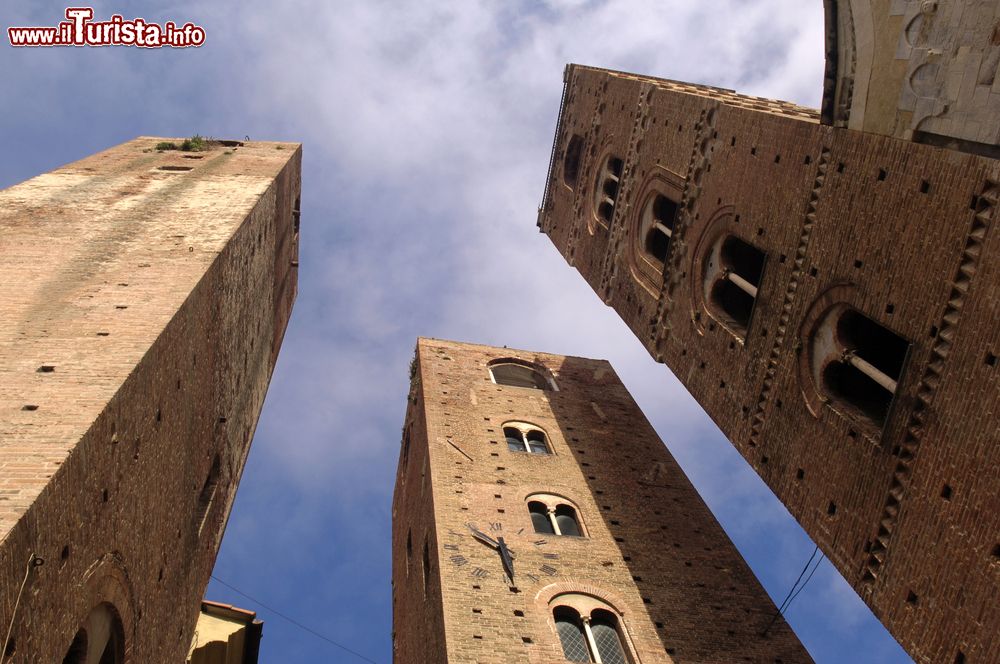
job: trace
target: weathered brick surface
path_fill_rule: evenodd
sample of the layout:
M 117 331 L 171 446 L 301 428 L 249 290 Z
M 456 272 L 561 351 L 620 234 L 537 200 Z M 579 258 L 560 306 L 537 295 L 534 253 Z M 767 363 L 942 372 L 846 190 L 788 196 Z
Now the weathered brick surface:
M 1000 499 L 998 493 L 997 403 L 999 339 L 996 207 L 1000 198 L 1000 163 L 989 159 L 820 124 L 806 115 L 736 104 L 710 89 L 684 89 L 673 83 L 571 65 L 540 227 L 608 304 L 616 310 L 656 359 L 668 365 L 911 655 L 919 662 L 1000 661 Z M 909 353 L 884 428 L 844 406 L 818 386 L 810 369 L 814 325 L 826 306 L 844 302 L 909 342 Z M 727 232 L 761 249 L 767 256 L 747 335 L 734 331 L 706 301 L 703 272 L 712 240 Z M 665 267 L 654 284 L 645 283 L 636 268 L 642 249 L 635 236 L 644 197 L 656 176 L 681 182 L 681 207 Z M 584 162 L 576 188 L 562 179 L 567 144 L 574 134 L 583 137 L 585 155 L 595 146 L 611 146 L 626 163 L 609 242 L 596 241 L 585 230 L 593 221 L 594 166 Z M 635 103 L 607 120 L 597 112 L 613 89 L 616 98 L 631 96 Z
M 413 383 L 400 459 L 393 508 L 394 653 L 396 662 L 565 663 L 548 600 L 561 593 L 582 592 L 602 599 L 620 612 L 636 662 L 811 662 L 789 627 L 780 621 L 760 637 L 777 610 L 607 362 L 421 338 L 417 346 Z M 527 496 L 538 492 L 560 495 L 576 505 L 586 538 L 535 534 L 527 508 Z M 512 357 L 545 367 L 558 384 L 558 392 L 498 385 L 490 379 L 489 361 Z M 528 422 L 547 433 L 551 456 L 508 451 L 502 427 L 508 421 Z M 497 552 L 473 539 L 466 525 L 469 521 L 495 536 L 503 535 L 515 554 L 514 588 L 504 575 Z M 421 552 L 424 540 L 429 542 L 430 573 L 425 597 Z M 406 538 L 412 540 L 412 553 L 407 556 Z
M 111 603 L 123 621 L 126 661 L 158 663 L 184 660 L 296 290 L 297 224 L 301 152 L 298 144 L 251 143 L 195 153 L 155 152 L 156 139 L 144 136 L 0 192 L 0 560 L 0 624 L 13 624 L 12 662 L 61 662 L 82 620 L 98 603 Z M 27 562 L 32 554 L 45 560 L 28 575 L 15 617 L 12 613 Z M 206 481 L 214 464 L 218 468 L 214 493 Z M 163 165 L 191 170 L 162 170 Z

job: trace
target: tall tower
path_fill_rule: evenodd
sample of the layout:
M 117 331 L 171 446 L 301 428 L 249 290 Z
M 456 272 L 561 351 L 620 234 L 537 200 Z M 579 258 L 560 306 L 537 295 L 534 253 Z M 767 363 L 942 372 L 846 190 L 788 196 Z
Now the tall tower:
M 296 292 L 301 149 L 296 143 L 208 142 L 200 151 L 162 150 L 171 141 L 143 136 L 0 192 L 0 625 L 11 630 L 3 662 L 84 664 L 184 662 L 201 604 Z
M 823 124 L 817 111 L 726 90 L 570 65 L 539 227 L 607 304 L 615 309 L 656 360 L 666 363 L 902 645 L 920 662 L 1000 662 L 1000 509 L 998 400 L 1000 341 L 997 313 L 999 237 L 994 228 L 1000 195 L 1000 164 L 958 137 L 955 150 Z
M 787 624 L 773 621 L 777 610 L 606 361 L 591 360 L 420 338 L 411 370 L 411 384 L 393 504 L 394 660 L 400 664 L 423 663 L 591 662 L 642 664 L 673 662 L 811 662 Z

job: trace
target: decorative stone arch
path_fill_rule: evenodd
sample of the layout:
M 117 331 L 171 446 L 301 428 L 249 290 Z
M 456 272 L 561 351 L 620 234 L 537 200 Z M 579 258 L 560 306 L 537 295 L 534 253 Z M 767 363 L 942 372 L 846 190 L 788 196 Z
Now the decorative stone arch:
M 683 177 L 662 168 L 656 168 L 645 179 L 639 187 L 638 205 L 628 224 L 628 234 L 626 247 L 627 261 L 633 278 L 655 298 L 659 297 L 664 278 L 664 267 L 673 246 L 673 238 L 676 228 L 676 216 L 680 210 L 685 181 Z M 660 218 L 671 213 L 672 204 L 672 219 Z
M 629 612 L 625 609 L 626 603 L 620 594 L 595 585 L 591 582 L 570 577 L 559 582 L 542 587 L 535 594 L 534 603 L 537 610 L 535 615 L 544 615 L 547 628 L 551 634 L 557 635 L 557 630 L 554 612 L 559 607 L 571 608 L 582 615 L 589 615 L 596 611 L 605 611 L 616 618 L 618 633 L 628 661 L 637 664 L 641 661 L 630 630 L 632 620 Z
M 735 225 L 735 207 L 723 206 L 717 210 L 704 226 L 696 239 L 689 269 L 691 289 L 692 317 L 699 334 L 705 334 L 705 319 L 709 317 L 734 336 L 741 344 L 745 341 L 757 302 L 758 287 L 762 281 L 767 254 L 743 237 Z M 741 257 L 731 255 L 735 250 Z
M 868 314 L 858 303 L 858 288 L 852 284 L 839 284 L 828 289 L 815 299 L 804 318 L 799 331 L 798 375 L 800 386 L 807 408 L 814 417 L 821 418 L 824 411 L 828 410 L 848 420 L 869 437 L 877 439 L 888 425 L 899 400 L 903 378 L 908 362 L 910 342 Z M 849 371 L 857 377 L 853 383 L 861 385 L 855 398 L 839 389 L 839 381 L 843 371 Z M 872 344 L 871 349 L 858 349 L 850 334 L 852 325 L 863 329 L 865 339 Z M 875 357 L 872 352 L 883 353 L 886 357 Z
M 619 149 L 606 140 L 601 147 L 593 151 L 598 156 L 594 162 L 594 171 L 587 189 L 582 192 L 589 202 L 584 213 L 586 217 L 588 230 L 591 235 L 595 234 L 599 228 L 605 232 L 609 231 L 615 216 L 620 193 L 627 149 Z
M 72 615 L 77 617 L 71 632 L 65 633 L 60 639 L 65 645 L 64 651 L 77 656 L 76 662 L 97 662 L 91 651 L 96 648 L 103 648 L 108 638 L 117 640 L 113 662 L 117 664 L 133 662 L 133 650 L 137 633 L 138 617 L 138 602 L 136 592 L 123 559 L 118 552 L 109 552 L 94 562 L 84 574 L 81 591 L 72 602 Z M 86 635 L 89 628 L 92 638 L 95 628 L 107 631 L 101 635 L 101 641 L 88 640 Z
M 825 31 L 825 68 L 821 109 L 821 120 L 823 124 L 862 129 L 868 90 L 874 65 L 875 25 L 870 0 L 823 0 Z
M 498 358 L 490 361 L 487 365 L 491 381 L 495 384 L 511 387 L 557 391 L 559 390 L 557 383 L 549 370 L 540 364 L 515 358 Z M 499 372 L 505 368 L 510 368 L 511 370 L 504 370 L 503 375 Z

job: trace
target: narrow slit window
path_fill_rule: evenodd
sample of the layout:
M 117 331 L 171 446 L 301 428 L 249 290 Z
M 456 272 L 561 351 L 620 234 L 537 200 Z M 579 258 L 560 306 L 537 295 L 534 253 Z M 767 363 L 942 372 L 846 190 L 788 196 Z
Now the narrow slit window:
M 575 188 L 578 180 L 580 164 L 583 147 L 583 140 L 581 136 L 574 134 L 570 140 L 566 152 L 563 169 L 564 181 L 570 188 Z

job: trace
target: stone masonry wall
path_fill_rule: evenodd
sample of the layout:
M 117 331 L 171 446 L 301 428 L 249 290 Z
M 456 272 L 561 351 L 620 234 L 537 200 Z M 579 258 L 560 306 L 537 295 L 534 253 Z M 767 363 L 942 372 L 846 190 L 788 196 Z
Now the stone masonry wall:
M 276 276 L 275 267 L 296 264 L 301 151 L 297 144 L 256 143 L 220 145 L 199 153 L 159 152 L 153 148 L 161 140 L 144 136 L 0 192 L 0 455 L 0 621 L 14 626 L 5 662 L 61 662 L 82 622 L 96 605 L 109 602 L 120 619 L 126 662 L 183 662 L 222 535 L 296 291 L 296 268 Z M 45 561 L 24 574 L 32 555 Z M 16 615 L 12 615 L 22 581 L 24 585 Z

